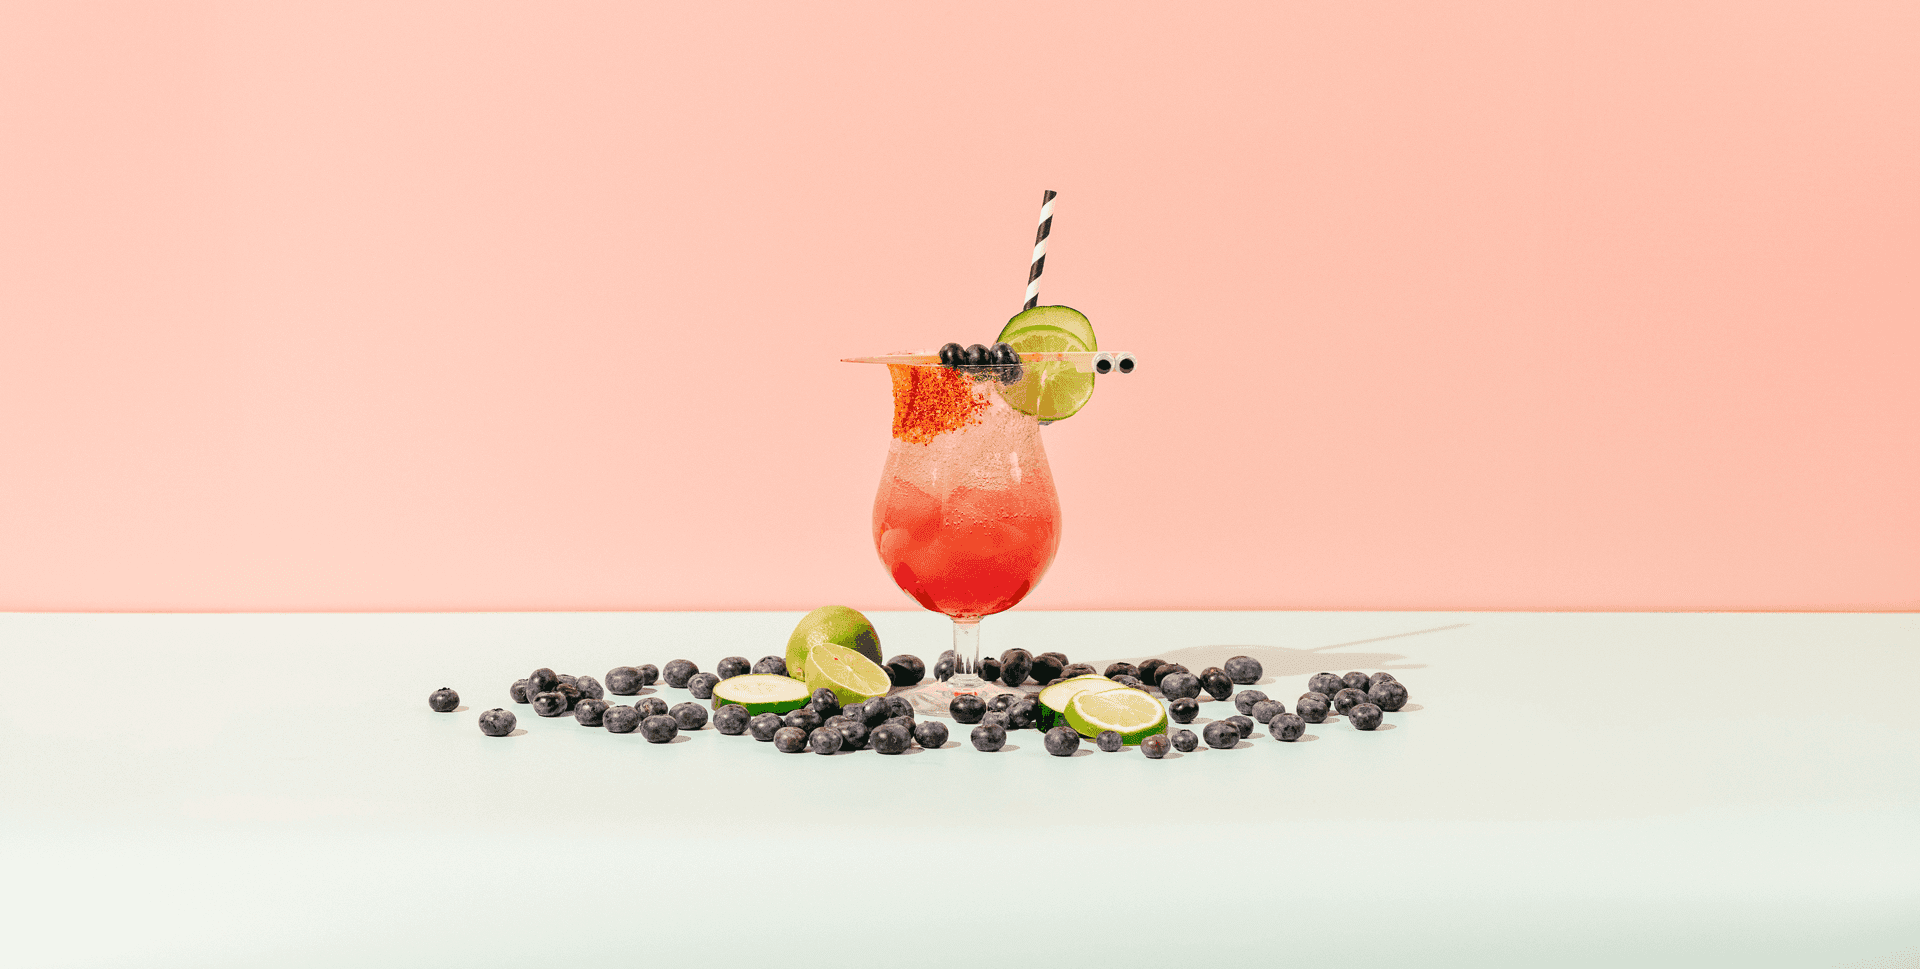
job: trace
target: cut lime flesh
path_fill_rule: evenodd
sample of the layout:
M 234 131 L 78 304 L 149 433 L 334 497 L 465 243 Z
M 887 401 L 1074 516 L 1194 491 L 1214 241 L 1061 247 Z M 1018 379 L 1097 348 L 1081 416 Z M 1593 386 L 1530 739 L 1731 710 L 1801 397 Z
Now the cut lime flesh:
M 804 679 L 807 658 L 813 648 L 820 643 L 831 643 L 851 647 L 877 664 L 882 662 L 879 639 L 869 620 L 863 614 L 849 607 L 833 605 L 816 608 L 801 619 L 790 636 L 785 656 L 788 674 L 796 679 Z
M 1067 707 L 1073 698 L 1084 693 L 1126 689 L 1125 685 L 1096 674 L 1088 674 L 1067 679 L 1042 689 L 1036 696 L 1038 709 L 1036 723 L 1042 731 L 1050 729 L 1063 721 Z
M 998 341 L 1011 342 L 1011 337 L 1018 332 L 1031 326 L 1041 325 L 1056 328 L 1070 333 L 1083 344 L 1086 351 L 1093 351 L 1098 349 L 1093 327 L 1085 315 L 1070 307 L 1059 305 L 1047 305 L 1024 310 L 1010 319 L 997 338 Z
M 824 687 L 830 689 L 843 704 L 856 703 L 888 694 L 892 681 L 881 666 L 854 649 L 832 644 L 818 644 L 811 650 L 805 676 L 805 687 L 809 692 Z
M 1092 738 L 1109 729 L 1119 733 L 1124 744 L 1136 745 L 1147 736 L 1166 732 L 1168 720 L 1165 708 L 1158 700 L 1143 691 L 1130 688 L 1118 690 L 1080 693 L 1070 700 L 1065 711 L 1065 722 L 1084 736 Z
M 1021 379 L 1000 389 L 1001 395 L 1011 407 L 1045 421 L 1058 421 L 1071 416 L 1084 406 L 1094 390 L 1094 374 L 1080 372 L 1064 361 L 1037 361 L 1024 364 Z M 1045 325 L 1032 325 L 1010 335 L 1006 341 L 1019 353 L 1065 352 L 1084 352 L 1091 349 L 1074 334 L 1064 329 Z
M 745 674 L 723 680 L 713 686 L 711 706 L 715 709 L 728 704 L 742 705 L 752 714 L 768 713 L 785 713 L 805 705 L 810 697 L 807 685 L 793 678 L 778 674 Z

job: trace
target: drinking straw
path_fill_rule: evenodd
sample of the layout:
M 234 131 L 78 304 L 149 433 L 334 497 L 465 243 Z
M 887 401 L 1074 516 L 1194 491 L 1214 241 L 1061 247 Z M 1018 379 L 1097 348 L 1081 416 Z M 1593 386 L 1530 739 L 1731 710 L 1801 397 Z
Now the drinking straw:
M 1045 190 L 1031 263 L 1025 303 L 1023 309 L 1033 309 L 1037 304 L 1038 280 L 1043 272 L 1047 240 L 1050 233 L 1054 202 L 1057 192 L 1050 190 Z

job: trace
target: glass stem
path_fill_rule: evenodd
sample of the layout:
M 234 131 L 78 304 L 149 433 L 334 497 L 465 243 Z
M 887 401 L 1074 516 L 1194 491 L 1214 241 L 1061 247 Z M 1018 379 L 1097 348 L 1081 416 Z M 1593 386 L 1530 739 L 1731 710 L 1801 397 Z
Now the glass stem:
M 985 683 L 978 675 L 980 667 L 979 618 L 953 619 L 953 649 L 955 661 L 954 685 L 976 687 Z

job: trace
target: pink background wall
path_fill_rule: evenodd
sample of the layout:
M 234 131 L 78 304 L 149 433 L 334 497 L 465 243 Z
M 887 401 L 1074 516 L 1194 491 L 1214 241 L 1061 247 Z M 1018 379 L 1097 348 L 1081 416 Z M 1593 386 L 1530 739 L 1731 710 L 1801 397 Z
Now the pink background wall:
M 1039 190 L 1062 192 L 1043 300 L 1085 309 L 1109 346 L 1139 353 L 1140 374 L 1104 382 L 1086 412 L 1045 432 L 1067 519 L 1062 551 L 1029 608 L 1915 609 L 1920 592 L 1920 6 L 1910 2 L 1538 2 L 985 5 L 315 3 L 9 3 L 0 19 L 0 610 L 805 608 L 827 602 L 910 609 L 881 571 L 866 529 L 890 413 L 883 373 L 833 362 L 840 354 L 989 338 L 1019 303 Z

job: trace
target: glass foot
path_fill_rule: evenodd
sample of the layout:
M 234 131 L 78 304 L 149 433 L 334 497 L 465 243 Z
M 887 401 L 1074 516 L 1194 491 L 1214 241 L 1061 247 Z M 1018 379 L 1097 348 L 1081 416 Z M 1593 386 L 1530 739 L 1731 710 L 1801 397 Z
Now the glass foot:
M 1019 697 L 1032 696 L 1034 691 L 980 680 L 976 677 L 967 677 L 973 682 L 963 682 L 961 676 L 947 681 L 933 681 L 899 690 L 896 694 L 905 697 L 918 714 L 950 718 L 949 705 L 955 696 L 966 694 L 978 695 L 984 702 L 1000 694 L 1013 694 Z

